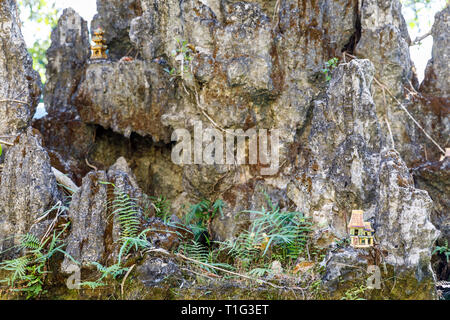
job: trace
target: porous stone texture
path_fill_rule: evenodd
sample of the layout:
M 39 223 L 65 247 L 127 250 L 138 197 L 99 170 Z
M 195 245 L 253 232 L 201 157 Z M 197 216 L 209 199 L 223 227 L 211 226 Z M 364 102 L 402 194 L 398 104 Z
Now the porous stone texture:
M 111 166 L 107 172 L 103 171 L 91 172 L 84 177 L 82 185 L 79 191 L 74 194 L 69 209 L 68 216 L 72 223 L 70 233 L 66 240 L 67 244 L 66 252 L 76 261 L 80 263 L 80 268 L 91 269 L 95 269 L 91 262 L 96 262 L 108 265 L 115 263 L 117 259 L 119 250 L 120 227 L 116 219 L 112 216 L 111 203 L 114 199 L 114 187 L 109 183 L 113 183 L 117 189 L 133 198 L 135 197 L 139 198 L 142 194 L 128 165 L 124 158 L 119 158 L 113 166 Z M 62 264 L 61 269 L 62 273 L 70 273 L 72 270 L 73 260 L 66 256 Z
M 179 266 L 173 261 L 169 259 L 165 259 L 156 257 L 146 257 L 143 263 L 136 268 L 136 272 L 138 280 L 142 282 L 145 287 L 153 287 L 158 285 L 169 277 L 173 276 L 180 273 Z
M 360 28 L 360 37 L 355 48 L 354 54 L 359 57 L 370 59 L 375 66 L 375 76 L 381 84 L 388 89 L 384 89 L 376 82 L 372 88 L 374 101 L 376 105 L 384 144 L 396 148 L 408 164 L 416 159 L 421 147 L 415 141 L 416 137 L 422 135 L 417 130 L 413 122 L 399 105 L 398 101 L 404 104 L 408 91 L 413 91 L 418 88 L 417 78 L 413 70 L 413 64 L 410 57 L 409 46 L 411 42 L 405 21 L 401 13 L 401 5 L 399 0 L 370 0 L 362 2 L 359 12 Z
M 385 262 L 399 269 L 417 269 L 417 277 L 420 281 L 424 277 L 430 277 L 432 273 L 429 264 L 432 247 L 440 233 L 431 222 L 430 217 L 433 203 L 427 192 L 423 190 L 415 189 L 412 176 L 397 152 L 393 151 L 387 151 L 382 154 L 379 169 L 380 188 L 378 192 L 378 206 L 374 220 L 377 240 L 382 248 L 388 251 Z
M 0 118 L 0 135 L 6 135 L 15 136 L 25 130 L 30 123 L 38 104 L 41 92 L 40 76 L 32 67 L 32 61 L 31 57 L 28 53 L 20 28 L 20 20 L 16 1 L 12 0 L 5 0 L 1 2 L 0 11 Z
M 85 78 L 78 90 L 75 102 L 82 119 L 86 123 L 98 124 L 106 128 L 110 128 L 115 132 L 121 133 L 126 137 L 130 137 L 132 131 L 143 136 L 151 135 L 156 142 L 161 141 L 169 142 L 171 132 L 161 123 L 160 119 L 165 110 L 170 108 L 174 95 L 166 73 L 155 65 L 140 61 L 118 62 L 110 64 L 92 63 L 87 68 Z
M 100 27 L 106 32 L 104 36 L 107 42 L 107 46 L 109 47 L 109 54 L 112 59 L 117 60 L 126 55 L 134 55 L 134 53 L 129 50 L 130 45 L 129 32 L 131 20 L 136 17 L 142 15 L 141 0 L 113 0 L 111 1 L 97 0 L 97 10 L 98 14 L 94 16 L 90 29 L 94 30 Z
M 90 55 L 90 49 L 89 34 L 86 21 L 76 12 L 72 8 L 64 9 L 56 27 L 52 32 L 51 39 L 51 45 L 47 51 L 47 57 L 49 62 L 47 68 L 47 80 L 44 92 L 44 102 L 46 106 L 46 111 L 52 115 L 69 116 L 76 114 L 76 110 L 72 104 L 71 99 L 84 73 L 86 66 L 86 62 Z
M 433 43 L 432 57 L 428 63 L 425 74 L 425 78 L 420 86 L 418 97 L 409 103 L 409 109 L 414 111 L 413 114 L 423 127 L 435 140 L 443 148 L 449 147 L 450 135 L 449 113 L 450 107 L 448 94 L 450 87 L 448 77 L 448 58 L 449 18 L 450 8 L 448 6 L 435 16 L 435 21 L 432 29 Z M 445 241 L 450 241 L 449 211 L 450 205 L 448 198 L 449 190 L 449 158 L 442 159 L 443 152 L 420 132 L 414 137 L 415 143 L 420 149 L 413 164 L 413 173 L 416 187 L 427 191 L 433 200 L 433 206 L 431 218 L 434 225 L 442 232 L 437 244 L 445 247 Z M 445 255 L 435 255 L 433 265 L 439 280 L 447 281 L 450 273 Z
M 281 210 L 298 210 L 310 217 L 314 224 L 314 246 L 326 249 L 331 243 L 348 235 L 347 224 L 353 209 L 363 210 L 376 231 L 378 255 L 383 255 L 388 279 L 400 274 L 403 280 L 386 282 L 383 293 L 392 298 L 416 297 L 433 298 L 433 276 L 430 268 L 431 247 L 439 234 L 430 221 L 446 226 L 448 211 L 445 209 L 445 183 L 433 187 L 431 180 L 445 178 L 444 170 L 431 175 L 424 166 L 416 171 L 416 187 L 424 187 L 440 207 L 434 206 L 427 192 L 415 188 L 408 167 L 440 159 L 440 150 L 418 128 L 398 104 L 399 101 L 445 149 L 448 143 L 448 78 L 444 67 L 446 61 L 448 8 L 437 15 L 432 37 L 434 38 L 433 58 L 428 67 L 426 79 L 419 88 L 409 54 L 410 41 L 399 0 L 318 0 L 318 1 L 275 0 L 234 1 L 234 0 L 157 0 L 97 1 L 98 13 L 91 27 L 103 27 L 109 50 L 109 61 L 85 61 L 86 27 L 74 12 L 66 10 L 54 34 L 45 103 L 56 104 L 48 110 L 60 110 L 62 120 L 66 113 L 81 115 L 76 130 L 60 129 L 52 124 L 59 120 L 56 118 L 46 124 L 49 136 L 53 126 L 65 139 L 53 139 L 52 161 L 68 162 L 68 152 L 76 155 L 67 170 L 79 177 L 85 173 L 73 172 L 74 163 L 87 159 L 100 170 L 86 176 L 79 194 L 74 195 L 70 216 L 75 220 L 70 242 L 76 247 L 69 248 L 86 265 L 96 259 L 105 262 L 113 238 L 112 227 L 101 209 L 105 206 L 108 188 L 97 181 L 111 178 L 106 171 L 119 156 L 128 160 L 129 169 L 118 172 L 134 173 L 136 186 L 150 195 L 166 196 L 172 205 L 172 212 L 181 217 L 186 211 L 186 206 L 204 199 L 224 199 L 225 209 L 211 223 L 212 238 L 222 240 L 233 237 L 248 225 L 251 214 L 240 214 L 244 210 L 268 208 L 265 193 Z M 176 164 L 171 159 L 173 129 L 188 129 L 195 143 L 195 125 L 201 122 L 203 130 L 198 130 L 201 136 L 206 129 L 219 128 L 220 133 L 237 129 L 278 129 L 280 133 L 280 170 L 265 176 L 261 157 L 256 164 Z M 324 281 L 333 293 L 344 289 L 335 285 L 340 275 L 357 281 L 363 274 L 350 269 L 340 272 L 336 262 L 351 263 L 364 268 L 373 262 L 365 251 L 346 248 L 329 252 Z M 185 40 L 192 52 L 192 63 L 181 77 L 182 59 L 175 52 Z M 73 20 L 81 37 L 65 38 L 70 47 L 58 44 Z M 331 81 L 327 81 L 323 71 L 324 63 L 334 57 L 341 58 L 337 68 L 330 67 Z M 86 221 L 95 221 L 92 232 L 96 236 L 87 239 L 83 230 Z M 73 146 L 72 150 L 57 146 L 56 140 L 66 141 Z M 155 237 L 156 242 L 172 247 L 168 239 Z M 172 76 L 165 71 L 173 68 L 179 71 Z M 446 212 L 437 220 L 436 210 Z M 358 58 L 352 60 L 344 51 Z
M 290 182 L 287 188 L 288 196 L 297 206 L 299 210 L 312 217 L 314 223 L 322 229 L 326 238 L 331 233 L 340 238 L 347 234 L 346 224 L 350 217 L 351 210 L 358 208 L 369 211 L 374 209 L 378 176 L 376 168 L 379 164 L 382 145 L 380 126 L 373 101 L 369 90 L 374 72 L 373 66 L 369 60 L 353 60 L 349 63 L 339 65 L 333 76 L 325 97 L 315 102 L 310 128 L 307 136 L 308 144 L 297 155 L 294 179 Z
M 365 213 L 365 220 L 370 221 L 376 231 L 376 237 L 380 250 L 387 252 L 384 262 L 394 268 L 395 272 L 415 274 L 417 281 L 427 283 L 432 287 L 433 279 L 430 262 L 432 246 L 439 233 L 430 221 L 432 201 L 427 192 L 415 189 L 413 181 L 407 167 L 396 151 L 383 148 L 379 124 L 375 108 L 369 89 L 373 74 L 373 65 L 367 60 L 353 60 L 347 64 L 341 64 L 334 73 L 325 100 L 316 102 L 314 109 L 309 137 L 309 148 L 300 154 L 299 178 L 288 186 L 288 195 L 302 212 L 312 217 L 314 223 L 322 234 L 319 239 L 325 244 L 329 244 L 333 237 L 342 238 L 347 236 L 347 225 L 352 209 L 363 209 Z M 332 272 L 334 265 L 327 264 L 326 282 L 330 281 L 330 271 L 339 278 L 339 273 Z M 433 298 L 433 290 L 429 289 L 427 297 Z M 356 273 L 352 277 L 360 277 Z
M 64 10 L 58 21 L 57 26 L 53 29 L 51 37 L 51 45 L 47 52 L 48 63 L 47 68 L 47 80 L 44 90 L 44 104 L 48 114 L 44 118 L 33 120 L 33 126 L 43 134 L 45 147 L 49 149 L 53 166 L 59 170 L 67 174 L 79 184 L 88 171 L 85 161 L 94 142 L 95 132 L 95 127 L 82 122 L 77 110 L 72 101 L 72 97 L 75 92 L 85 73 L 86 63 L 90 53 L 89 35 L 86 21 L 72 9 L 68 8 Z
M 13 146 L 8 151 L 1 176 L 0 187 L 0 253 L 20 243 L 21 237 L 30 231 L 39 238 L 43 236 L 48 226 L 48 221 L 44 220 L 35 225 L 35 220 L 56 204 L 63 199 L 58 187 L 55 177 L 51 170 L 50 159 L 42 144 L 42 138 L 39 132 L 29 127 L 26 132 L 17 137 Z M 7 252 L 3 258 L 16 256 L 21 249 L 15 249 Z
M 371 292 L 372 298 L 408 299 L 432 299 L 436 297 L 436 293 L 434 285 L 435 276 L 431 268 L 431 252 L 434 244 L 440 233 L 431 222 L 430 218 L 433 202 L 426 191 L 415 189 L 411 174 L 397 152 L 393 150 L 389 150 L 381 152 L 381 161 L 377 167 L 378 187 L 376 193 L 378 197 L 375 202 L 376 207 L 374 211 L 364 215 L 370 221 L 376 231 L 375 236 L 376 249 L 371 250 L 347 248 L 334 252 L 330 251 L 325 261 L 326 271 L 323 281 L 332 291 L 343 293 L 349 282 L 340 285 L 341 281 L 348 281 L 365 285 L 370 275 L 367 271 L 367 267 L 373 265 L 385 271 L 380 273 L 383 286 Z M 402 279 L 398 284 L 391 281 L 393 275 Z
M 419 121 L 422 126 L 444 150 L 450 145 L 450 119 L 449 115 L 450 109 L 449 90 L 450 92 L 448 60 L 449 51 L 448 40 L 450 36 L 449 23 L 450 7 L 448 6 L 440 12 L 436 14 L 434 24 L 432 30 L 433 42 L 432 57 L 428 63 L 425 73 L 425 79 L 420 85 L 418 97 L 412 100 L 408 108 L 412 111 L 415 118 Z M 426 161 L 430 161 L 435 162 L 440 160 L 443 152 L 420 132 L 416 129 L 417 133 L 414 137 L 412 130 L 410 134 L 414 139 L 416 144 L 420 149 L 415 157 L 423 160 L 414 162 L 414 167 Z
M 450 193 L 450 158 L 447 157 L 442 161 L 424 164 L 414 169 L 413 172 L 414 181 L 417 188 L 427 190 L 430 196 L 433 200 L 433 208 L 431 218 L 433 223 L 441 232 L 441 238 L 450 242 L 450 220 L 448 215 L 450 207 L 450 200 L 448 196 Z
M 431 31 L 433 39 L 432 57 L 427 66 L 425 73 L 425 78 L 420 87 L 421 92 L 449 99 L 450 77 L 450 72 L 448 67 L 449 47 L 449 26 L 450 6 L 447 5 L 444 9 L 435 15 L 435 21 Z

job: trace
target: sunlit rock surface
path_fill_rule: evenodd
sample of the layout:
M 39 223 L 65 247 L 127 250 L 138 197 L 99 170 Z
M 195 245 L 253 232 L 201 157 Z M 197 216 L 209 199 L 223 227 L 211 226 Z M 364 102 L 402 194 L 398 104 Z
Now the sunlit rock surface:
M 14 136 L 19 133 L 24 131 L 30 123 L 35 111 L 41 94 L 40 81 L 40 76 L 32 67 L 32 59 L 27 50 L 20 28 L 20 23 L 18 10 L 16 1 L 12 0 L 4 0 L 0 7 L 0 117 L 0 135 L 9 135 Z

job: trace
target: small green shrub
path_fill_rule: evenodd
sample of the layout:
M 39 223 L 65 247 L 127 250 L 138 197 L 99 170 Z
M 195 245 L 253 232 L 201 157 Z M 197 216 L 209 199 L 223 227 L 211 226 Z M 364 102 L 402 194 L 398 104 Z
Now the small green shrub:
M 184 219 L 184 224 L 187 229 L 192 231 L 195 242 L 203 242 L 209 246 L 210 244 L 209 224 L 218 212 L 223 216 L 223 208 L 224 204 L 222 200 L 218 199 L 213 203 L 208 200 L 203 200 L 200 202 L 191 206 L 189 210 Z
M 191 240 L 190 242 L 186 242 L 181 245 L 178 251 L 180 253 L 191 259 L 204 263 L 209 265 L 204 265 L 201 267 L 211 273 L 217 273 L 217 270 L 211 267 L 218 267 L 229 270 L 234 270 L 233 266 L 232 266 L 227 263 L 220 262 L 218 257 L 219 251 L 208 247 L 198 242 Z
M 170 204 L 168 200 L 164 197 L 149 197 L 151 203 L 155 210 L 155 213 L 156 217 L 161 218 L 164 222 L 168 221 L 171 215 Z
M 445 238 L 444 243 L 444 245 L 442 246 L 436 246 L 432 253 L 432 254 L 436 254 L 437 253 L 445 255 L 447 263 L 450 261 L 450 249 L 448 243 L 448 242 Z
M 25 251 L 24 255 L 15 259 L 3 261 L 0 265 L 0 270 L 6 271 L 8 276 L 0 281 L 7 284 L 11 291 L 21 292 L 26 293 L 26 299 L 35 298 L 46 292 L 45 288 L 45 279 L 48 272 L 48 264 L 51 258 L 58 252 L 64 254 L 77 263 L 74 259 L 63 250 L 64 245 L 61 240 L 61 236 L 68 227 L 70 223 L 66 223 L 60 232 L 54 231 L 52 236 L 45 239 L 39 239 L 35 236 L 31 234 L 26 234 L 21 237 L 19 248 Z
M 305 251 L 308 241 L 312 223 L 302 213 L 294 211 L 282 211 L 278 206 L 274 206 L 268 196 L 266 195 L 270 210 L 252 211 L 242 211 L 256 215 L 251 221 L 250 229 L 240 233 L 236 239 L 226 241 L 221 243 L 221 250 L 223 250 L 233 257 L 238 259 L 244 268 L 248 268 L 260 262 L 264 262 L 264 258 L 270 253 L 277 259 L 282 261 L 289 260 L 295 260 Z
M 94 265 L 101 274 L 100 278 L 95 281 L 89 281 L 83 282 L 78 285 L 88 287 L 91 289 L 95 289 L 106 285 L 105 280 L 111 277 L 114 279 L 116 279 L 123 274 L 127 272 L 129 268 L 121 267 L 119 262 L 109 267 L 106 267 L 101 264 L 96 262 L 93 262 L 90 264 Z
M 352 288 L 348 290 L 345 292 L 343 297 L 341 297 L 341 300 L 366 300 L 360 296 L 364 296 L 364 294 L 367 289 L 368 288 L 363 285 L 361 285 L 358 287 Z
M 333 69 L 336 68 L 339 61 L 339 59 L 335 57 L 325 62 L 324 67 L 321 71 L 325 75 L 326 79 L 327 82 L 331 80 L 331 74 L 330 74 Z
M 165 68 L 164 70 L 174 79 L 178 77 L 182 79 L 188 78 L 192 78 L 192 69 L 191 71 L 193 56 L 194 52 L 188 42 L 189 41 L 184 40 L 176 39 L 177 45 L 178 47 L 172 52 L 172 56 L 176 58 L 176 59 L 180 64 L 179 69 L 175 68 Z

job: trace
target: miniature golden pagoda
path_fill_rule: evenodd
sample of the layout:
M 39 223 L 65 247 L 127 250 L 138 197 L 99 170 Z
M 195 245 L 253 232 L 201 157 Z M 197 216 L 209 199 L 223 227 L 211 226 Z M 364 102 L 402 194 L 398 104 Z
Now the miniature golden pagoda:
M 91 40 L 95 43 L 91 46 L 92 54 L 90 59 L 92 60 L 101 59 L 107 59 L 106 51 L 107 49 L 106 42 L 107 41 L 103 39 L 104 31 L 102 28 L 99 28 L 94 31 L 94 36 Z
M 374 231 L 371 226 L 371 222 L 365 222 L 363 219 L 363 210 L 352 210 L 351 218 L 348 226 L 350 235 L 351 241 L 350 243 L 352 247 L 359 248 L 367 248 L 373 246 L 374 242 Z

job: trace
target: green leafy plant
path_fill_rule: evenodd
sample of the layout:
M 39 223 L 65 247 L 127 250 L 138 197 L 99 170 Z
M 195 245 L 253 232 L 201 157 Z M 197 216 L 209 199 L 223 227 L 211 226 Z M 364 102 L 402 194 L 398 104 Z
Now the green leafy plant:
M 172 55 L 175 59 L 180 64 L 179 68 L 165 68 L 164 70 L 174 79 L 178 77 L 182 79 L 188 78 L 192 78 L 192 63 L 194 51 L 192 50 L 192 46 L 185 40 L 176 39 L 177 44 L 177 48 L 172 51 Z
M 335 68 L 336 68 L 339 61 L 339 59 L 335 57 L 325 62 L 324 67 L 321 71 L 325 75 L 326 79 L 327 82 L 331 80 L 331 71 Z
M 85 286 L 94 289 L 106 285 L 105 280 L 111 278 L 116 279 L 130 269 L 123 266 L 123 258 L 129 254 L 133 248 L 136 252 L 150 248 L 151 244 L 147 239 L 146 234 L 150 229 L 141 230 L 141 222 L 140 218 L 143 210 L 138 203 L 138 199 L 133 198 L 119 188 L 115 184 L 108 182 L 99 182 L 102 184 L 109 185 L 113 187 L 114 198 L 109 204 L 112 216 L 119 225 L 120 231 L 120 247 L 118 257 L 116 263 L 108 267 L 96 262 L 91 262 L 101 274 L 97 280 L 93 281 L 80 282 L 80 286 Z
M 444 245 L 442 246 L 436 246 L 432 253 L 432 254 L 436 254 L 437 253 L 445 255 L 447 263 L 450 261 L 450 249 L 448 243 L 448 242 L 445 238 L 444 243 Z
M 48 272 L 48 264 L 51 258 L 58 252 L 63 254 L 77 263 L 74 259 L 63 250 L 64 245 L 61 240 L 61 236 L 68 227 L 70 223 L 66 223 L 60 232 L 54 231 L 52 236 L 41 240 L 32 234 L 24 234 L 21 238 L 19 249 L 24 250 L 25 254 L 15 259 L 3 261 L 0 265 L 0 270 L 6 271 L 8 276 L 0 281 L 7 284 L 12 291 L 23 292 L 27 294 L 25 299 L 36 298 L 45 292 L 45 279 Z
M 341 300 L 366 300 L 363 298 L 362 297 L 367 289 L 368 288 L 363 285 L 359 285 L 361 286 L 353 288 L 350 289 L 345 292 L 343 297 L 341 297 Z
M 272 269 L 268 268 L 262 268 L 258 267 L 249 271 L 248 274 L 251 276 L 259 277 L 260 278 L 266 275 L 266 274 L 270 274 L 272 273 Z
M 33 44 L 28 50 L 33 59 L 33 68 L 39 72 L 42 82 L 46 83 L 46 67 L 48 63 L 46 52 L 50 45 L 50 33 L 53 28 L 56 27 L 58 19 L 58 15 L 61 9 L 56 6 L 56 2 L 51 3 L 45 0 L 21 0 L 17 3 L 22 17 L 25 19 L 24 23 L 26 27 L 29 22 L 35 28 L 36 26 L 33 24 L 37 24 L 38 32 L 34 33 L 37 35 Z
M 265 195 L 269 205 L 269 210 L 262 209 L 261 211 L 242 211 L 254 215 L 251 221 L 251 225 L 249 229 L 242 232 L 233 240 L 229 240 L 221 243 L 221 250 L 225 251 L 230 255 L 238 259 L 244 268 L 248 268 L 259 261 L 263 260 L 269 253 L 276 254 L 277 259 L 284 260 L 289 259 L 296 260 L 305 250 L 311 230 L 311 223 L 302 213 L 293 211 L 283 211 L 277 206 L 273 205 L 269 197 Z
M 216 216 L 217 212 L 223 215 L 223 208 L 224 204 L 222 200 L 218 199 L 213 203 L 208 200 L 203 200 L 200 202 L 191 206 L 188 212 L 185 217 L 184 221 L 186 228 L 192 231 L 194 237 L 194 241 L 198 242 L 205 241 L 208 245 L 210 244 L 209 225 L 212 220 Z
M 346 238 L 343 238 L 335 241 L 336 246 L 339 247 L 344 247 L 350 244 L 350 240 L 347 236 Z
M 170 206 L 170 204 L 168 200 L 164 197 L 150 197 L 151 203 L 155 210 L 155 213 L 156 217 L 160 218 L 165 222 L 167 222 L 171 215 Z
M 120 263 L 117 263 L 109 267 L 106 267 L 101 264 L 96 262 L 92 262 L 91 264 L 94 265 L 101 274 L 100 278 L 95 281 L 88 281 L 80 283 L 80 286 L 83 286 L 88 287 L 92 289 L 95 289 L 106 285 L 105 280 L 111 277 L 114 279 L 116 279 L 123 274 L 129 270 L 129 268 L 123 267 L 120 266 Z
M 192 240 L 189 242 L 184 243 L 179 247 L 178 253 L 181 253 L 187 257 L 194 260 L 207 264 L 208 265 L 202 265 L 202 268 L 212 273 L 217 273 L 217 270 L 211 267 L 218 267 L 230 270 L 232 270 L 235 268 L 227 263 L 223 263 L 218 261 L 219 250 L 214 250 L 198 242 Z
M 114 198 L 112 201 L 112 205 L 111 207 L 114 218 L 118 223 L 120 227 L 121 240 L 123 243 L 123 238 L 127 237 L 128 238 L 137 236 L 140 228 L 141 222 L 139 218 L 141 211 L 140 207 L 137 203 L 137 199 L 129 197 L 129 195 L 118 188 L 114 184 L 110 184 L 114 187 Z

